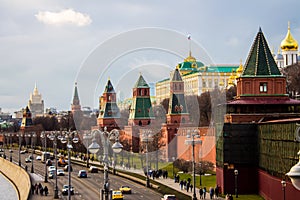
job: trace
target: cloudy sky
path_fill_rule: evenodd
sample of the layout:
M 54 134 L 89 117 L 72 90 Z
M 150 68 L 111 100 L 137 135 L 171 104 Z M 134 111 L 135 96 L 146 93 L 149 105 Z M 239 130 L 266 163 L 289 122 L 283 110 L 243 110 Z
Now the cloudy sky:
M 149 83 L 168 77 L 170 70 L 188 54 L 190 46 L 195 57 L 206 64 L 239 64 L 240 60 L 245 61 L 251 45 L 260 25 L 270 46 L 277 51 L 281 41 L 286 36 L 288 20 L 291 24 L 291 30 L 294 38 L 300 41 L 300 17 L 299 12 L 300 2 L 296 0 L 284 0 L 263 1 L 259 0 L 245 1 L 232 0 L 224 1 L 213 0 L 209 1 L 177 1 L 171 0 L 133 1 L 104 1 L 54 0 L 1 0 L 0 7 L 0 61 L 1 73 L 0 106 L 2 110 L 11 112 L 25 107 L 36 82 L 45 103 L 45 107 L 55 107 L 59 110 L 69 110 L 73 94 L 74 83 L 78 81 L 79 93 L 83 106 L 97 107 L 98 97 L 103 91 L 105 83 L 109 77 L 115 86 L 120 98 L 125 98 L 131 93 L 130 89 L 141 73 Z M 185 39 L 189 33 L 192 41 Z

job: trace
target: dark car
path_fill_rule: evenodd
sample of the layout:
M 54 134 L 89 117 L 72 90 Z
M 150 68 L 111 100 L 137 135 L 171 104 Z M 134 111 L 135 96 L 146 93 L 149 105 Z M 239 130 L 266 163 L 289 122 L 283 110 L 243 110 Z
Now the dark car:
M 62 191 L 62 195 L 68 195 L 68 193 L 69 185 L 63 185 Z M 74 189 L 72 185 L 70 191 L 71 195 L 74 195 Z
M 92 166 L 89 168 L 89 172 L 92 173 L 98 173 L 98 168 L 94 166 Z
M 87 178 L 87 174 L 86 170 L 80 170 L 78 173 L 78 177 L 81 178 Z

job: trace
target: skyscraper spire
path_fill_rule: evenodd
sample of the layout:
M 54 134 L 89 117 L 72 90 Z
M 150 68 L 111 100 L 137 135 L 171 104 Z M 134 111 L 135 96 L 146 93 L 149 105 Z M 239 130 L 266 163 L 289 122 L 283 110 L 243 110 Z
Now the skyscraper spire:
M 77 82 L 75 82 L 74 92 L 72 106 L 71 104 L 72 113 L 77 112 L 75 111 L 80 111 L 81 109 L 80 101 L 79 98 L 77 86 Z

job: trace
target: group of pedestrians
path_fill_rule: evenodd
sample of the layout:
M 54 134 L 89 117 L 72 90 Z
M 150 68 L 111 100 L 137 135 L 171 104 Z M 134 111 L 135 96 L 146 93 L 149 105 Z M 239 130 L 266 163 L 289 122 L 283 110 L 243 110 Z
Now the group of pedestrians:
M 199 189 L 200 199 L 206 199 L 206 193 L 209 192 L 210 199 L 216 199 L 218 198 L 220 193 L 220 189 L 218 185 L 215 188 L 211 187 L 210 187 L 208 192 L 206 188 L 207 187 L 202 187 L 204 188 L 200 187 Z
M 39 194 L 43 196 L 45 193 L 45 196 L 47 196 L 49 191 L 48 192 L 48 188 L 47 186 L 43 187 L 41 183 L 37 184 L 36 182 L 34 186 L 33 184 L 31 187 L 31 193 L 33 194 L 37 194 L 37 195 Z
M 191 191 L 192 193 L 193 189 L 193 186 L 191 182 L 191 178 L 186 179 L 188 180 L 180 180 L 179 182 L 180 188 L 181 190 L 185 189 L 187 192 Z

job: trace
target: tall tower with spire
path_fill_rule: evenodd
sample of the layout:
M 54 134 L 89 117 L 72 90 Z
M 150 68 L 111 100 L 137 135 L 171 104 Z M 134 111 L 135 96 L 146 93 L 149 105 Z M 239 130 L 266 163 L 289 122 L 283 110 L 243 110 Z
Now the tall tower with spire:
M 150 125 L 151 122 L 154 118 L 150 96 L 150 88 L 149 86 L 141 74 L 140 75 L 133 89 L 133 99 L 130 111 L 128 123 L 130 125 L 136 125 L 141 126 Z
M 74 94 L 73 99 L 71 106 L 71 110 L 73 115 L 78 112 L 81 112 L 81 107 L 79 98 L 77 86 L 77 82 L 75 82 Z
M 283 63 L 284 67 L 287 67 L 285 66 L 296 64 L 298 60 L 297 61 L 298 55 L 298 43 L 293 37 L 290 31 L 290 22 L 288 22 L 288 30 L 285 38 L 282 40 L 281 45 L 282 54 L 284 62 Z
M 117 105 L 116 100 L 116 93 L 110 79 L 109 79 L 106 84 L 105 89 L 102 96 L 99 99 L 99 115 L 97 120 L 98 126 L 98 127 L 102 129 L 107 126 L 108 131 L 109 131 L 115 128 L 119 128 L 120 111 Z
M 34 92 L 30 94 L 30 98 L 28 102 L 28 107 L 31 111 L 32 115 L 33 118 L 39 116 L 43 116 L 44 112 L 44 101 L 42 100 L 42 96 L 39 92 L 37 88 L 37 84 L 35 82 L 35 86 L 33 91 Z
M 188 123 L 189 121 L 189 116 L 185 100 L 184 91 L 184 83 L 181 77 L 178 67 L 177 66 L 171 78 L 170 85 L 170 92 L 169 105 L 167 117 L 167 122 L 168 124 L 177 123 L 179 124 L 184 123 Z

